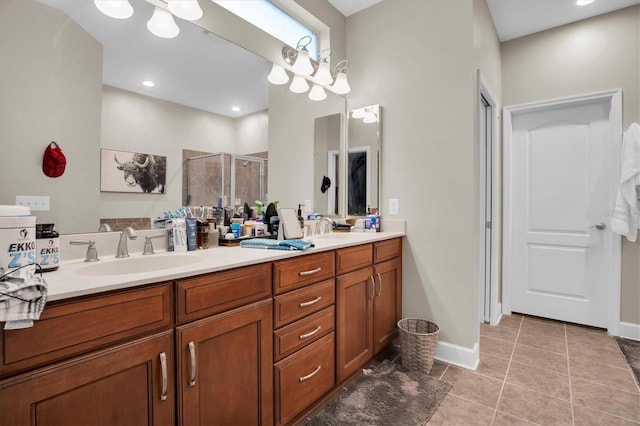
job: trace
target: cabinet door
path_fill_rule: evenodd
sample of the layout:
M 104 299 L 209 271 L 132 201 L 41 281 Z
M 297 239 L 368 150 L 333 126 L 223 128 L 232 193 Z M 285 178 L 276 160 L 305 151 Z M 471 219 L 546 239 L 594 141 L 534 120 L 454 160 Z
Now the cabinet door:
M 342 382 L 366 363 L 373 355 L 373 300 L 375 293 L 375 284 L 373 280 L 373 269 L 369 267 L 337 277 L 338 289 L 337 299 L 338 313 L 337 319 L 338 339 L 337 347 L 338 355 L 338 382 Z
M 177 328 L 178 352 L 178 389 L 179 425 L 269 425 L 273 423 L 273 385 L 272 300 L 268 299 Z
M 401 319 L 402 311 L 402 292 L 401 259 L 396 258 L 379 264 L 374 266 L 374 278 L 376 282 L 376 293 L 374 299 L 374 354 L 391 344 L 393 340 L 397 335 L 397 322 Z
M 0 384 L 0 425 L 173 425 L 175 421 L 175 401 L 173 364 L 173 330 L 159 334 L 29 373 L 6 380 Z

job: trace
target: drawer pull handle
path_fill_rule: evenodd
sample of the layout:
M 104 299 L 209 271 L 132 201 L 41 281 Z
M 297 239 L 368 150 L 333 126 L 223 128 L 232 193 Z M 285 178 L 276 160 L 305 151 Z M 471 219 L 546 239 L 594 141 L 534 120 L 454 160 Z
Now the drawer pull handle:
M 306 276 L 315 274 L 321 271 L 322 269 L 321 267 L 317 267 L 317 268 L 311 270 L 299 272 L 299 276 Z
M 319 296 L 315 299 L 307 302 L 303 302 L 299 304 L 299 307 L 302 308 L 312 305 L 318 302 L 322 299 L 322 296 Z
M 315 375 L 321 370 L 321 365 L 317 366 L 315 370 L 309 374 L 305 376 L 299 378 L 299 382 L 303 382 L 310 379 Z
M 375 296 L 375 281 L 373 276 L 370 276 L 370 280 L 372 285 L 371 288 L 371 295 L 370 299 L 373 300 Z
M 162 390 L 160 398 L 160 401 L 164 401 L 167 400 L 168 385 L 167 362 L 166 357 L 166 353 L 162 352 L 159 356 L 161 366 L 162 376 Z
M 192 341 L 188 343 L 189 353 L 190 353 L 191 369 L 191 375 L 189 383 L 188 382 L 189 387 L 194 387 L 196 382 L 196 361 L 195 346 L 193 341 Z
M 377 275 L 378 277 L 379 289 L 377 293 L 378 298 L 380 295 L 381 297 L 382 285 L 382 280 L 381 275 L 379 272 Z
M 300 335 L 298 339 L 303 340 L 312 336 L 319 332 L 321 330 L 321 326 L 317 326 L 317 328 L 312 331 L 305 334 Z

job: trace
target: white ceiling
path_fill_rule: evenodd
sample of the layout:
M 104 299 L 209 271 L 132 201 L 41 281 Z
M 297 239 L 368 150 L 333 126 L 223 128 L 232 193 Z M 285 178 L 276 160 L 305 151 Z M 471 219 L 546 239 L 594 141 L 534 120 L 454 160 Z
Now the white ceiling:
M 584 6 L 577 6 L 575 0 L 487 0 L 500 41 L 505 41 L 580 20 L 639 4 L 640 0 L 596 0 L 592 3 Z
M 268 84 L 265 80 L 271 64 L 266 60 L 201 29 L 197 26 L 176 17 L 176 21 L 182 32 L 174 39 L 162 39 L 150 34 L 146 28 L 146 22 L 151 16 L 154 7 L 144 0 L 130 0 L 134 10 L 133 18 L 123 20 L 112 19 L 99 12 L 90 0 L 38 0 L 64 11 L 98 40 L 104 47 L 104 63 L 103 80 L 105 84 L 229 117 L 238 117 L 268 108 Z M 636 4 L 640 4 L 640 0 L 597 0 L 590 5 L 577 7 L 574 0 L 487 0 L 500 40 L 507 40 Z M 345 16 L 350 16 L 383 0 L 327 0 Z M 152 80 L 157 84 L 152 89 L 142 86 L 142 80 Z M 231 106 L 240 106 L 240 112 L 231 112 Z

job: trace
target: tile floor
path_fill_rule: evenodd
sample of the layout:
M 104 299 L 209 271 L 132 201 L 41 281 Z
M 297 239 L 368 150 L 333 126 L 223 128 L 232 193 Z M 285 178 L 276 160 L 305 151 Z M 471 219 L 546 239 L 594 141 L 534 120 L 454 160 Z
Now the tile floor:
M 515 315 L 504 317 L 498 326 L 480 325 L 480 363 L 476 372 L 436 362 L 430 374 L 451 383 L 453 387 L 427 425 L 522 425 L 527 424 L 550 425 L 640 425 L 640 390 L 615 341 L 603 331 L 539 318 Z

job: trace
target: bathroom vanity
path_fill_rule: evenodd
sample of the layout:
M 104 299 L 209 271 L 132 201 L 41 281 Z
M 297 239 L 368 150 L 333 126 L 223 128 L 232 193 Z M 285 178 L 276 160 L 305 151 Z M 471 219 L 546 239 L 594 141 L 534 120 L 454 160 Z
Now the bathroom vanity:
M 303 252 L 220 247 L 188 254 L 197 258 L 184 267 L 170 262 L 171 253 L 153 255 L 159 260 L 141 262 L 139 253 L 128 259 L 110 259 L 91 264 L 81 262 L 63 263 L 58 271 L 45 275 L 50 289 L 50 299 L 41 317 L 31 329 L 3 331 L 0 341 L 0 424 L 141 424 L 158 425 L 207 424 L 262 425 L 296 423 L 320 400 L 359 371 L 378 352 L 392 342 L 396 324 L 401 316 L 402 280 L 402 232 L 331 234 L 314 239 L 315 247 Z M 123 261 L 142 268 L 151 265 L 148 271 L 128 273 Z

